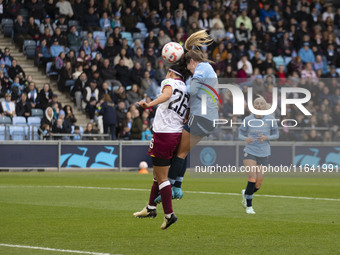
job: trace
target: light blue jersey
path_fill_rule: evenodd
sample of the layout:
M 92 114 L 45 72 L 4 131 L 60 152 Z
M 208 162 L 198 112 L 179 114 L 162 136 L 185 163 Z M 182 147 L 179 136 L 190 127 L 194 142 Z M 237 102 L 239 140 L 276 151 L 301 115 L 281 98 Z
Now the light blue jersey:
M 246 143 L 245 147 L 244 152 L 251 154 L 258 157 L 266 157 L 271 155 L 270 143 L 269 142 L 270 140 L 274 140 L 279 138 L 279 133 L 277 123 L 275 119 L 272 115 L 267 115 L 260 118 L 256 118 L 254 114 L 251 114 L 244 119 L 244 125 L 242 124 L 239 130 L 239 139 L 244 141 L 246 137 L 254 137 L 254 142 L 250 144 Z M 261 135 L 265 135 L 269 139 L 261 143 L 258 142 L 257 139 Z
M 218 107 L 217 105 L 218 99 L 214 92 L 208 86 L 215 88 L 218 82 L 217 76 L 214 70 L 211 65 L 207 62 L 203 62 L 198 64 L 191 79 L 186 82 L 190 84 L 190 115 L 200 116 L 209 120 L 213 121 L 214 119 L 218 119 Z M 202 114 L 202 95 L 206 94 L 207 104 L 206 114 Z M 207 91 L 214 97 L 214 101 L 211 97 L 207 92 Z M 203 84 L 209 85 L 207 86 Z

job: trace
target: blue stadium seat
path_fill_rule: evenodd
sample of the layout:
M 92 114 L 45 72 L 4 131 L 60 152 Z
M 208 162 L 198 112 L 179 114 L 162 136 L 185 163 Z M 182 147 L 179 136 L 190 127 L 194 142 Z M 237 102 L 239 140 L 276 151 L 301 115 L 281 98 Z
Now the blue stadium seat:
M 33 59 L 35 57 L 36 43 L 34 40 L 25 40 L 23 46 L 23 50 L 24 56 L 25 54 L 28 59 Z
M 41 122 L 41 118 L 40 117 L 30 116 L 32 117 L 28 117 L 27 122 L 28 125 L 36 125 L 40 126 Z
M 87 38 L 88 32 L 89 31 L 84 30 L 80 32 L 79 35 L 82 41 Z
M 13 32 L 14 24 L 12 19 L 2 19 L 1 24 L 2 30 L 5 37 L 12 37 Z
M 44 113 L 42 109 L 32 109 L 31 112 L 31 116 L 40 117 L 41 119 L 44 115 Z
M 283 66 L 285 67 L 286 65 L 285 60 L 280 56 L 276 57 L 273 57 L 273 61 L 274 61 L 276 65 L 276 69 L 278 69 L 278 67 L 282 65 Z
M 8 127 L 6 126 L 1 125 L 0 128 L 0 140 L 2 141 L 11 139 L 10 138 L 10 136 Z
M 25 127 L 23 126 L 10 126 L 9 130 L 10 132 L 9 131 L 12 140 L 25 140 L 26 136 Z
M 141 33 L 133 33 L 133 40 L 137 40 L 138 39 L 142 41 L 144 41 L 145 37 L 145 35 Z
M 21 116 L 15 116 L 17 117 L 13 117 L 12 122 L 13 125 L 25 125 L 27 124 L 26 119 L 25 117 Z
M 0 116 L 0 124 L 12 124 L 12 121 L 10 117 L 6 116 Z

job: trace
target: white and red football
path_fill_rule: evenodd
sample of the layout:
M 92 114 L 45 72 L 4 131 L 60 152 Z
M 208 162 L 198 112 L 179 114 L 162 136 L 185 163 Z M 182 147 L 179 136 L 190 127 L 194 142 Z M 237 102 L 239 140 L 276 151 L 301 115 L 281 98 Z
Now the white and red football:
M 175 42 L 170 42 L 166 44 L 165 44 L 162 50 L 162 58 L 165 63 L 170 64 L 174 64 L 180 60 L 184 54 L 184 50 L 182 46 L 179 43 Z

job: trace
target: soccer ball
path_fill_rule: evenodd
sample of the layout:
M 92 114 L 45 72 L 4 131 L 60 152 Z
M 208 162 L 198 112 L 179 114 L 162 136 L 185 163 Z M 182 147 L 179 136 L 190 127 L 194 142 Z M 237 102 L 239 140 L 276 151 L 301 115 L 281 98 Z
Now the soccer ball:
M 139 164 L 139 169 L 147 169 L 148 167 L 148 166 L 147 162 L 143 161 L 142 160 Z
M 181 59 L 184 54 L 184 50 L 182 46 L 179 43 L 175 42 L 170 42 L 166 44 L 165 44 L 162 50 L 162 57 L 164 61 L 168 64 L 174 64 Z

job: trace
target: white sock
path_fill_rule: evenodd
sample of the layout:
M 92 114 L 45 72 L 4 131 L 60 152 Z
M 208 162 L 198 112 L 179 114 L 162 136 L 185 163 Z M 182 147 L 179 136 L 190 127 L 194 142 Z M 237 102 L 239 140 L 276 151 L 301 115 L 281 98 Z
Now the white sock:
M 173 213 L 169 214 L 165 214 L 165 217 L 169 219 L 170 217 L 171 219 L 171 216 Z
M 152 210 L 156 209 L 156 206 L 154 206 L 148 205 L 147 208 L 151 210 Z

